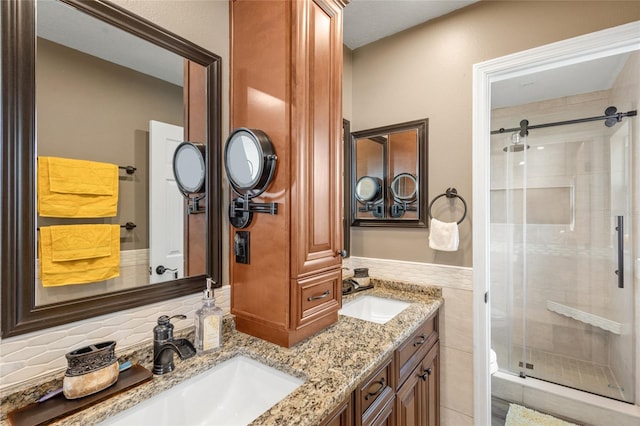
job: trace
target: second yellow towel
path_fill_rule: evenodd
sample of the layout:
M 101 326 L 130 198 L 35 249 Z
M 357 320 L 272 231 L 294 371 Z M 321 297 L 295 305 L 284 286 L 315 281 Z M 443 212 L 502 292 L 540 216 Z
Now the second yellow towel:
M 112 217 L 117 214 L 118 192 L 118 165 L 82 160 L 53 157 L 38 157 L 38 215 L 46 217 L 84 218 L 93 217 Z
M 103 281 L 120 275 L 120 225 L 98 224 L 96 225 L 66 225 L 41 227 L 39 237 L 40 278 L 44 287 L 73 284 L 80 284 Z

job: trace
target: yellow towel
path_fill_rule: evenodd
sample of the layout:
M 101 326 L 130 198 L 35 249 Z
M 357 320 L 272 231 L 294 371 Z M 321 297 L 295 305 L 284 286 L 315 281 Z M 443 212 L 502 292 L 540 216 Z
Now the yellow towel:
M 49 217 L 112 217 L 117 214 L 118 192 L 118 166 L 113 164 L 54 157 L 38 157 L 38 212 L 40 216 Z
M 120 225 L 99 224 L 95 225 L 70 225 L 40 227 L 39 238 L 40 278 L 44 287 L 74 284 L 81 284 L 101 281 L 120 276 Z

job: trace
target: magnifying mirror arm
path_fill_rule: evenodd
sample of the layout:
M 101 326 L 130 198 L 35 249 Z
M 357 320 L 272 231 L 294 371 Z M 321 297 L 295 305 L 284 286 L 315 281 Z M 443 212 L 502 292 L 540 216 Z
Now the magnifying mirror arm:
M 363 212 L 368 212 L 373 210 L 374 208 L 375 203 L 373 202 L 365 202 L 364 205 L 364 207 L 358 207 L 358 211 Z
M 187 214 L 194 214 L 203 213 L 206 211 L 205 206 L 201 205 L 200 200 L 204 199 L 207 193 L 199 194 L 191 194 L 185 191 L 180 190 L 185 198 L 186 198 L 187 202 Z
M 234 218 L 236 212 L 241 213 L 249 212 L 266 213 L 276 215 L 278 211 L 278 204 L 273 202 L 271 203 L 255 203 L 250 201 L 248 194 L 244 194 L 241 198 L 237 198 L 231 201 L 232 206 L 231 210 L 231 214 L 234 214 Z

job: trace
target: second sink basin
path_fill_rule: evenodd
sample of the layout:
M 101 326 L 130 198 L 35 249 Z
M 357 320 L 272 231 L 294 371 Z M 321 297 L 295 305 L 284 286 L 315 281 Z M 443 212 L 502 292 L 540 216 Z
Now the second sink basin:
M 240 355 L 221 363 L 213 368 L 108 419 L 102 424 L 107 425 L 224 425 L 244 425 L 248 424 L 299 387 L 304 381 L 246 357 Z
M 384 324 L 408 307 L 410 303 L 405 302 L 392 299 L 388 299 L 375 296 L 365 295 L 343 305 L 343 307 L 339 312 L 339 314 L 377 323 Z

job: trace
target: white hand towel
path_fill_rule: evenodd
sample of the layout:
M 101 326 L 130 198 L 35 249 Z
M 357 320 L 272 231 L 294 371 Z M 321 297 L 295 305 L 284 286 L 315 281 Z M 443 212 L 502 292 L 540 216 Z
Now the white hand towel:
M 457 251 L 459 243 L 459 232 L 457 223 L 455 222 L 450 223 L 442 222 L 436 219 L 431 219 L 430 235 L 429 236 L 429 247 L 436 250 L 445 251 Z

